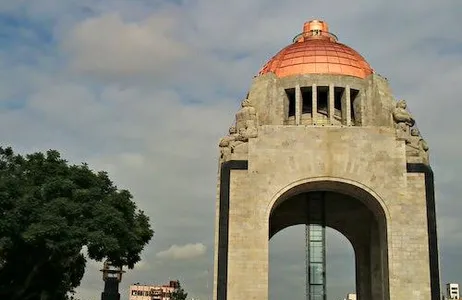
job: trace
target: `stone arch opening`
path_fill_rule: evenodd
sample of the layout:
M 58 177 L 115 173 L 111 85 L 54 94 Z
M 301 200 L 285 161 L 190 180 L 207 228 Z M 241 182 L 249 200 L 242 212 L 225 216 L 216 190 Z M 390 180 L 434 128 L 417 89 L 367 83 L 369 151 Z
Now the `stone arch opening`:
M 355 253 L 356 292 L 359 299 L 389 300 L 387 232 L 387 213 L 377 196 L 373 196 L 369 191 L 352 183 L 329 180 L 317 180 L 309 182 L 301 182 L 285 189 L 272 203 L 269 213 L 269 226 L 268 231 L 269 239 L 285 228 L 302 224 L 309 224 L 309 218 L 308 214 L 310 201 L 318 201 L 321 194 L 325 209 L 325 225 L 339 232 L 349 240 Z
M 304 299 L 306 294 L 306 258 L 305 237 L 306 231 L 304 225 L 296 225 L 284 229 L 273 236 L 269 243 L 269 299 L 287 299 L 287 289 L 291 290 L 290 294 L 292 299 Z M 327 226 L 326 231 L 326 263 L 328 299 L 343 299 L 347 293 L 355 293 L 356 282 L 355 279 L 355 263 L 354 250 L 350 241 L 343 234 Z M 343 273 L 338 273 L 339 269 Z

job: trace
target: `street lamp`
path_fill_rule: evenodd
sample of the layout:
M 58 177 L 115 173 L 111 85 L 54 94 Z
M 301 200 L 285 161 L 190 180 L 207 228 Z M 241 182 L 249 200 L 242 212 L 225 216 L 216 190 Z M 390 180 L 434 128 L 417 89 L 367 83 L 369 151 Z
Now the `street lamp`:
M 109 261 L 105 261 L 103 267 L 104 268 L 99 271 L 103 272 L 104 290 L 101 295 L 101 300 L 120 300 L 120 295 L 118 290 L 120 281 L 122 280 L 122 274 L 126 272 L 122 270 L 122 266 L 116 266 L 112 265 Z

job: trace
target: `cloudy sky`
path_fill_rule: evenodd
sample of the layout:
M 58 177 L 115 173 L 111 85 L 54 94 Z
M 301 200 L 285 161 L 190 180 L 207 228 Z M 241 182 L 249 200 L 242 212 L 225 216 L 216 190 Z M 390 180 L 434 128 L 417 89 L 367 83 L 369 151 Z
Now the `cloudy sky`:
M 431 148 L 432 165 L 436 174 L 437 204 L 443 282 L 462 282 L 462 220 L 459 216 L 462 211 L 460 175 L 462 171 L 462 117 L 462 37 L 460 33 L 462 6 L 461 0 L 356 1 L 233 0 L 0 0 L 0 133 L 2 145 L 10 145 L 20 152 L 43 151 L 51 148 L 60 150 L 64 157 L 75 163 L 87 161 L 93 169 L 107 170 L 118 186 L 132 191 L 138 204 L 151 218 L 156 235 L 143 254 L 143 261 L 133 270 L 127 272 L 121 287 L 122 300 L 128 299 L 127 287 L 131 283 L 162 283 L 178 278 L 190 295 L 202 299 L 211 299 L 212 284 L 217 142 L 227 131 L 242 98 L 246 95 L 252 78 L 266 61 L 301 31 L 304 22 L 313 18 L 325 19 L 340 40 L 359 51 L 379 74 L 389 78 L 395 96 L 406 100 Z M 281 232 L 271 240 L 270 267 L 270 299 L 303 299 L 304 290 L 303 255 L 303 227 L 294 227 Z M 328 231 L 329 300 L 339 299 L 354 289 L 353 249 L 340 234 Z M 82 300 L 99 300 L 102 284 L 99 263 L 90 262 L 78 293 Z

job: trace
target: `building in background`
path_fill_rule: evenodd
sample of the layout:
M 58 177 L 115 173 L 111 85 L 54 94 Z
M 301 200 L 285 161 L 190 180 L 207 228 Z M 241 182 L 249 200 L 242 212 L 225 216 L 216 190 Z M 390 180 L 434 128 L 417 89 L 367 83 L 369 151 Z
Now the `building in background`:
M 445 286 L 447 287 L 447 292 L 446 299 L 460 299 L 460 297 L 459 284 L 455 283 L 449 283 Z
M 129 300 L 170 300 L 171 295 L 175 290 L 179 288 L 179 281 L 170 281 L 168 285 L 145 285 L 135 284 L 130 286 L 129 293 Z
M 344 300 L 357 300 L 357 297 L 355 293 L 349 293 Z

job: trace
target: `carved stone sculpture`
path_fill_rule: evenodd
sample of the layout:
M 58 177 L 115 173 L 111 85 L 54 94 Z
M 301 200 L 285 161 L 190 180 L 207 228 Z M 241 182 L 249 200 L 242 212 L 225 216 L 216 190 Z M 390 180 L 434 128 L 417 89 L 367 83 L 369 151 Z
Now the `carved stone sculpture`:
M 411 114 L 407 111 L 407 104 L 405 100 L 401 100 L 399 101 L 398 101 L 395 108 L 393 112 L 393 118 L 396 124 L 398 137 L 406 139 L 409 136 L 410 132 L 410 128 L 415 125 L 415 121 Z
M 241 104 L 241 109 L 237 112 L 236 117 L 236 126 L 239 133 L 240 139 L 242 141 L 248 141 L 249 138 L 256 138 L 258 133 L 257 128 L 257 120 L 256 111 L 254 107 L 250 103 L 249 99 L 244 99 Z
M 247 138 L 246 128 L 240 128 L 238 135 L 236 139 L 236 141 L 244 142 L 248 142 L 248 136 Z
M 428 152 L 429 148 L 427 143 L 426 142 L 421 136 L 419 130 L 416 128 L 412 128 L 410 132 L 410 136 L 406 141 L 406 153 L 408 156 L 421 157 L 424 163 L 428 163 L 429 161 L 429 157 Z
M 226 161 L 230 159 L 233 154 L 243 154 L 247 153 L 248 149 L 247 143 L 249 139 L 257 137 L 258 132 L 257 117 L 255 108 L 250 103 L 249 99 L 244 99 L 241 104 L 241 109 L 236 114 L 236 126 L 230 127 L 229 134 L 221 139 L 219 144 L 221 155 L 221 161 Z
M 232 148 L 233 142 L 235 142 L 238 136 L 236 127 L 232 125 L 229 129 L 229 134 L 221 139 L 219 143 L 220 150 L 221 154 L 221 159 L 227 161 L 225 160 L 229 160 L 232 153 Z

